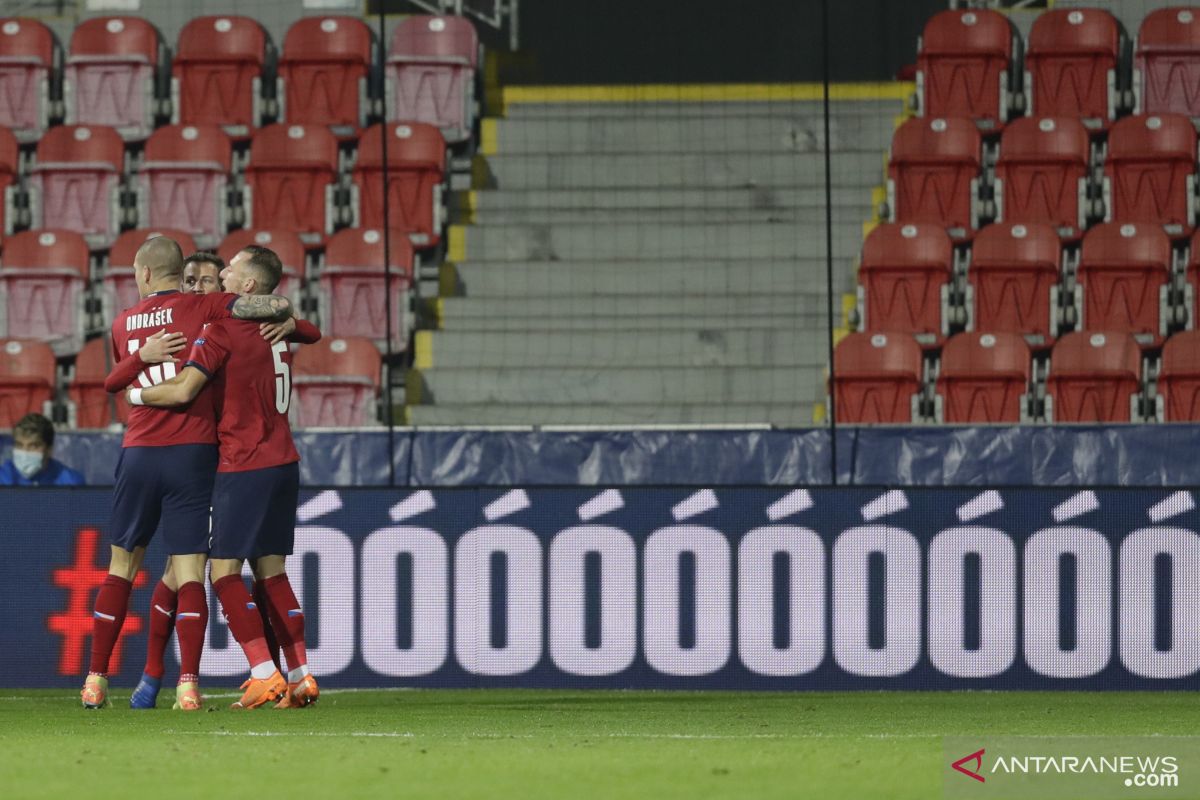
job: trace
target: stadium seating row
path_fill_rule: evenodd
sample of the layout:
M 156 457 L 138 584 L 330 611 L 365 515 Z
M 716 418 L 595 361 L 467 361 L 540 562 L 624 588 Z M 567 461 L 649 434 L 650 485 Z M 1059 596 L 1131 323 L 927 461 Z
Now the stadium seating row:
M 37 144 L 35 160 L 23 166 L 15 137 L 0 127 L 0 184 L 5 190 L 5 231 L 24 226 L 71 230 L 84 235 L 93 249 L 108 249 L 123 226 L 136 225 L 185 231 L 202 247 L 214 247 L 234 222 L 250 227 L 296 231 L 307 245 L 317 246 L 340 225 L 384 228 L 385 163 L 390 227 L 410 234 L 415 245 L 425 247 L 437 245 L 445 219 L 443 192 L 446 170 L 446 143 L 436 127 L 420 123 L 386 123 L 366 128 L 350 167 L 343 172 L 338 143 L 323 125 L 271 125 L 254 132 L 244 171 L 235 157 L 231 140 L 216 125 L 173 125 L 156 130 L 147 141 L 141 157 L 127 159 L 124 144 L 113 127 L 72 125 L 50 128 Z
M 144 140 L 160 120 L 186 125 L 221 124 L 230 136 L 245 139 L 269 121 L 326 126 L 340 139 L 353 139 L 375 119 L 425 122 L 439 128 L 451 143 L 470 139 L 476 113 L 475 74 L 481 58 L 476 29 L 459 17 L 417 16 L 406 18 L 395 30 L 384 63 L 378 63 L 373 31 L 359 18 L 345 16 L 306 17 L 289 28 L 278 59 L 265 29 L 250 17 L 229 15 L 196 17 L 181 30 L 173 61 L 156 28 L 143 18 L 128 16 L 96 17 L 75 26 L 65 60 L 51 30 L 34 18 L 0 18 L 0 126 L 10 127 L 21 141 L 37 141 L 55 119 L 71 124 L 112 126 L 126 141 Z
M 90 341 L 77 358 L 74 368 L 58 374 L 54 352 L 44 343 L 14 339 L 0 339 L 0 428 L 9 428 L 26 413 L 37 411 L 54 417 L 54 405 L 61 403 L 72 428 L 101 428 L 126 421 L 129 409 L 122 396 L 108 395 L 103 384 L 113 362 L 107 339 L 99 338 Z M 291 412 L 293 424 L 302 427 L 373 426 L 377 421 L 377 401 L 381 379 L 380 353 L 370 341 L 353 337 L 326 337 L 319 343 L 298 348 L 293 364 L 293 400 Z
M 1160 360 L 1144 363 L 1142 352 L 1132 335 L 1116 332 L 1078 331 L 1059 338 L 1045 367 L 1035 360 L 1023 337 L 1010 333 L 962 333 L 947 340 L 938 363 L 927 361 L 915 339 L 903 333 L 853 333 L 841 340 L 835 352 L 836 412 L 839 423 L 906 423 L 928 421 L 955 423 L 1082 422 L 1200 422 L 1200 331 L 1185 331 L 1167 339 Z
M 1080 119 L 1091 130 L 1105 130 L 1124 112 L 1200 116 L 1200 8 L 1175 7 L 1155 10 L 1144 18 L 1131 59 L 1129 40 L 1116 18 L 1106 10 L 1094 8 L 1055 9 L 1039 14 L 1030 31 L 1026 50 L 1022 53 L 1022 42 L 1008 19 L 996 11 L 980 9 L 947 10 L 929 19 L 918 46 L 917 79 L 918 115 L 926 117 L 970 117 L 984 130 L 995 130 L 1023 114 Z

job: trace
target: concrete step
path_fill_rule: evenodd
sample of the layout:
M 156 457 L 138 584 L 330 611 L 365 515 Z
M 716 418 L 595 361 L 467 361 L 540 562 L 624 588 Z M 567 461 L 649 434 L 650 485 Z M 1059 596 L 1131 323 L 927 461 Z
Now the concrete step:
M 824 331 L 780 331 L 734 328 L 726 330 L 624 330 L 564 331 L 551 336 L 529 331 L 498 333 L 466 332 L 447 330 L 419 333 L 418 353 L 434 368 L 497 368 L 576 367 L 582 365 L 593 367 L 824 367 L 828 360 L 827 341 Z
M 823 187 L 826 181 L 824 155 L 819 153 L 790 154 L 726 152 L 717 155 L 661 154 L 629 154 L 570 156 L 538 154 L 520 155 L 499 154 L 479 158 L 476 170 L 475 189 L 659 188 Z M 884 176 L 884 154 L 881 149 L 867 152 L 836 154 L 831 163 L 832 185 L 840 188 L 857 187 L 868 189 L 881 183 Z
M 487 226 L 452 226 L 450 230 L 450 259 L 460 261 L 483 258 L 490 261 L 671 260 L 698 258 L 721 259 L 778 259 L 804 256 L 821 257 L 825 254 L 826 228 L 824 219 L 793 223 L 761 223 L 724 225 L 696 224 L 643 225 L 638 223 Z M 862 239 L 861 222 L 834 226 L 834 254 L 852 254 L 858 252 Z
M 736 262 L 732 261 L 610 262 L 583 263 L 535 262 L 443 264 L 442 286 L 445 294 L 476 298 L 667 294 L 707 294 L 711 295 L 788 293 L 805 292 L 825 295 L 826 267 L 824 258 Z M 850 289 L 852 280 L 846 263 L 835 264 L 835 291 Z
M 474 211 L 480 214 L 573 210 L 594 211 L 624 209 L 680 209 L 765 210 L 811 208 L 823 210 L 827 206 L 824 183 L 818 186 L 806 188 L 778 187 L 733 187 L 721 189 L 665 189 L 652 187 L 637 189 L 597 189 L 591 188 L 557 189 L 495 190 L 453 194 L 450 206 L 457 211 Z M 836 208 L 853 209 L 870 208 L 873 202 L 871 190 L 858 187 L 845 188 L 835 185 L 832 192 L 832 205 Z
M 824 116 L 823 101 L 817 99 L 809 101 L 760 101 L 676 102 L 519 103 L 511 102 L 505 107 L 505 119 L 543 118 L 574 119 L 596 119 L 699 116 L 711 120 L 777 115 L 800 119 L 811 125 L 813 120 L 821 120 Z M 880 118 L 890 120 L 905 110 L 902 100 L 839 101 L 831 102 L 830 113 L 831 120 L 852 117 Z
M 681 116 L 562 118 L 511 118 L 485 122 L 485 143 L 494 133 L 494 152 L 508 154 L 690 153 L 721 154 L 735 149 L 748 152 L 807 153 L 823 151 L 825 139 L 823 116 L 781 114 L 768 109 L 763 113 L 750 116 L 709 116 L 692 110 Z M 834 151 L 883 152 L 890 143 L 894 129 L 893 115 L 880 114 L 875 124 L 861 115 L 830 117 L 830 140 Z
M 551 335 L 573 332 L 628 330 L 644 330 L 649 332 L 692 331 L 698 330 L 717 332 L 733 329 L 771 330 L 800 334 L 823 335 L 828 320 L 823 311 L 815 315 L 777 314 L 773 315 L 761 314 L 744 316 L 732 314 L 699 318 L 694 314 L 663 315 L 652 318 L 624 315 L 596 315 L 539 317 L 530 315 L 506 316 L 495 314 L 476 316 L 454 315 L 452 305 L 450 313 L 443 316 L 442 329 L 467 332 L 516 332 L 523 333 L 540 332 Z M 505 313 L 516 313 L 517 305 L 504 308 Z M 443 303 L 458 303 L 459 299 L 447 299 Z
M 701 327 L 711 319 L 736 319 L 763 315 L 784 317 L 823 318 L 827 304 L 823 293 L 797 294 L 714 295 L 695 294 L 560 296 L 478 298 L 470 297 L 441 299 L 442 330 L 457 330 L 462 322 L 472 319 L 578 319 L 587 317 L 637 319 L 645 321 L 640 327 L 654 329 L 656 319 L 666 316 L 693 316 Z M 834 309 L 840 309 L 840 298 Z
M 552 426 L 622 426 L 667 424 L 672 425 L 743 425 L 766 424 L 778 427 L 811 427 L 813 402 L 797 402 L 774 405 L 757 403 L 737 404 L 710 404 L 688 403 L 605 405 L 485 404 L 417 405 L 407 407 L 408 424 L 419 426 L 525 425 Z
M 490 368 L 442 369 L 436 368 L 411 372 L 406 387 L 408 405 L 449 403 L 502 404 L 607 405 L 673 403 L 733 404 L 740 403 L 784 404 L 816 400 L 818 381 L 814 369 L 784 369 L 749 367 L 715 368 L 676 367 L 620 368 Z

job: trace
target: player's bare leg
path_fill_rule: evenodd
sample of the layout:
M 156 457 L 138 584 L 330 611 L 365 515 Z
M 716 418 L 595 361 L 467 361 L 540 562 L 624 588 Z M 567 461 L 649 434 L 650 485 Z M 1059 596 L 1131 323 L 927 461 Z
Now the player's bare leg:
M 255 561 L 254 572 L 258 583 L 266 596 L 272 627 L 276 630 L 283 648 L 287 666 L 288 693 L 275 707 L 280 708 L 306 707 L 319 699 L 319 691 L 315 677 L 310 674 L 307 664 L 303 612 L 296 598 L 285 570 L 285 557 L 281 555 L 263 556 Z
M 111 551 L 109 573 L 97 595 L 93 616 L 92 649 L 88 675 L 81 693 L 82 706 L 89 709 L 97 709 L 109 706 L 107 694 L 109 662 L 127 613 L 133 580 L 136 576 L 145 553 L 145 547 L 139 547 L 130 552 L 113 544 Z
M 250 709 L 277 702 L 287 694 L 288 684 L 271 659 L 267 647 L 261 618 L 241 576 L 242 563 L 241 559 L 212 559 L 210 579 L 229 623 L 230 631 L 244 651 L 251 668 L 251 677 L 243 685 L 244 695 L 231 708 Z
M 174 575 L 179 585 L 176 630 L 180 645 L 181 669 L 174 708 L 182 710 L 199 710 L 203 702 L 199 690 L 199 667 L 208 620 L 207 599 L 203 584 L 207 555 L 203 553 L 176 555 L 172 558 Z
M 174 630 L 178 598 L 178 583 L 175 577 L 172 557 L 168 556 L 162 577 L 155 587 L 148 612 L 149 628 L 146 661 L 141 678 L 130 699 L 130 708 L 135 709 L 152 709 L 156 707 L 164 671 L 164 659 L 165 651 Z

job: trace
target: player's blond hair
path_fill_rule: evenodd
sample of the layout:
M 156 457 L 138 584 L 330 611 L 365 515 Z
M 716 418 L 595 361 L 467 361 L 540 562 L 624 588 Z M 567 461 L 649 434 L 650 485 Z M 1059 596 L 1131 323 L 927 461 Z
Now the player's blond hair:
M 134 260 L 135 268 L 147 267 L 151 270 L 152 280 L 157 281 L 183 277 L 183 256 L 180 246 L 172 239 L 166 236 L 158 236 L 147 240 L 138 250 Z

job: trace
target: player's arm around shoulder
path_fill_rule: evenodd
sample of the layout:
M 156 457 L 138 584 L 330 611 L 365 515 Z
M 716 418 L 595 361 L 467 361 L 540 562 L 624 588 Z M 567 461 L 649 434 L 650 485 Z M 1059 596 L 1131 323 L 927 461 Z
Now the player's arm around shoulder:
M 135 388 L 128 391 L 127 398 L 131 405 L 143 405 L 155 407 L 170 407 L 184 405 L 194 400 L 208 380 L 208 375 L 196 366 L 189 364 L 175 377 L 169 380 L 144 389 Z
M 237 298 L 230 307 L 231 314 L 235 319 L 249 320 L 272 321 L 278 322 L 289 319 L 293 316 L 293 307 L 291 302 L 288 298 L 278 295 L 245 295 Z

